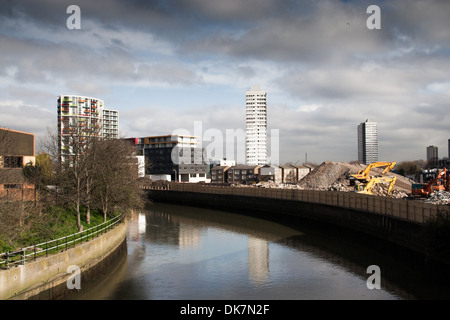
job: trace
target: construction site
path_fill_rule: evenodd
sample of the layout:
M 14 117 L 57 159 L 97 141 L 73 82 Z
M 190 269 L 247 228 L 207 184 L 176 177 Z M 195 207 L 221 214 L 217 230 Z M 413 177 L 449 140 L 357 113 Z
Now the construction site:
M 277 183 L 271 180 L 248 183 L 224 183 L 218 185 L 236 188 L 264 188 L 283 189 L 316 190 L 350 192 L 401 199 L 407 199 L 442 205 L 446 205 L 450 204 L 450 176 L 445 168 L 436 173 L 436 177 L 424 183 L 419 183 L 409 178 L 391 171 L 396 167 L 396 161 L 388 162 L 375 162 L 367 165 L 357 163 L 326 161 L 312 169 L 306 176 L 295 183 Z M 142 179 L 143 186 L 162 187 L 166 187 L 177 182 L 161 181 L 154 181 L 147 179 Z
M 441 170 L 435 179 L 430 180 L 426 183 L 418 183 L 404 176 L 395 173 L 391 171 L 395 166 L 396 162 L 377 162 L 367 165 L 354 163 L 327 161 L 316 167 L 307 175 L 296 184 L 278 184 L 270 181 L 258 183 L 250 186 L 256 187 L 313 190 L 342 191 L 353 192 L 398 198 L 405 198 L 418 200 L 436 204 L 450 204 L 450 175 L 447 175 L 446 169 Z

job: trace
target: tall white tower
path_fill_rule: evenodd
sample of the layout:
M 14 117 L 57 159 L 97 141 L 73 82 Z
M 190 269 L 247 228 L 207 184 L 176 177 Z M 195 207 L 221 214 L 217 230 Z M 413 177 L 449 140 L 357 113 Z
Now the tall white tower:
M 364 122 L 359 124 L 357 129 L 358 141 L 358 161 L 365 164 L 369 164 L 378 161 L 378 137 L 377 122 L 367 120 Z
M 246 92 L 246 165 L 263 165 L 267 163 L 267 109 L 266 92 L 261 90 L 259 86 L 253 86 L 250 91 Z

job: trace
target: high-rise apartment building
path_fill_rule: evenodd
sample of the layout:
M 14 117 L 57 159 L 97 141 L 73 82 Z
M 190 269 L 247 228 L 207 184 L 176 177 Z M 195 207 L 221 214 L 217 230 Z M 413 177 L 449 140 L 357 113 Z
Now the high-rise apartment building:
M 267 101 L 266 99 L 267 93 L 261 90 L 258 86 L 253 86 L 250 91 L 246 92 L 246 165 L 263 165 L 267 163 Z
M 433 146 L 428 146 L 426 150 L 427 154 L 427 161 L 439 160 L 438 159 L 438 148 L 439 147 L 431 145 Z
M 359 124 L 357 128 L 358 150 L 358 162 L 365 164 L 369 164 L 378 161 L 378 134 L 377 123 L 367 120 L 364 122 Z
M 76 148 L 80 147 L 89 137 L 107 138 L 118 138 L 118 124 L 119 118 L 118 111 L 105 109 L 103 100 L 91 97 L 71 95 L 62 95 L 57 97 L 58 142 L 58 152 L 60 161 L 70 161 L 77 152 Z

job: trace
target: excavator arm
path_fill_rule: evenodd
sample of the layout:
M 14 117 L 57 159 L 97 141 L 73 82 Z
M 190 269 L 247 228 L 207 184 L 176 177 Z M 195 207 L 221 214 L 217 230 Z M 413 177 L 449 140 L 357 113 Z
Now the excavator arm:
M 389 182 L 389 184 L 387 194 L 390 196 L 394 188 L 396 180 L 396 179 L 395 175 L 391 177 L 386 177 L 374 178 L 370 179 L 367 183 L 365 183 L 355 186 L 355 191 L 358 193 L 369 194 L 373 194 L 372 190 L 374 185 L 378 183 Z
M 369 181 L 370 179 L 369 172 L 370 174 L 371 169 L 378 167 L 387 167 L 383 170 L 382 174 L 385 174 L 391 170 L 395 167 L 396 163 L 395 161 L 391 162 L 375 162 L 370 164 L 363 170 L 358 171 L 358 173 L 354 174 L 350 174 L 349 178 L 351 186 L 352 185 L 354 185 L 356 179 L 357 181 L 364 182 Z
M 388 163 L 386 167 L 382 173 L 383 174 L 385 174 L 390 171 L 395 167 L 396 163 L 395 161 L 393 162 Z
M 392 191 L 393 192 L 396 180 L 396 177 L 395 176 L 391 178 L 393 179 L 391 180 L 389 185 L 387 194 L 390 195 L 391 195 Z

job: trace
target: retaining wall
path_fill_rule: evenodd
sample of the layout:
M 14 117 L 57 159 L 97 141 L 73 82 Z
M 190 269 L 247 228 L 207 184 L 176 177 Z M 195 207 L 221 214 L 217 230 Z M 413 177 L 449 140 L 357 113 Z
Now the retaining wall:
M 312 190 L 288 189 L 283 189 L 248 187 L 233 187 L 217 186 L 194 184 L 173 184 L 163 188 L 147 188 L 154 190 L 167 190 L 199 193 L 229 195 L 289 200 L 332 206 L 393 217 L 411 222 L 422 223 L 436 216 L 438 212 L 446 213 L 450 213 L 450 206 L 432 204 L 419 201 L 392 198 L 388 197 L 362 194 L 351 192 Z
M 96 273 L 103 268 L 105 263 L 112 259 L 116 255 L 126 252 L 126 237 L 127 223 L 119 223 L 115 228 L 100 236 L 86 242 L 75 247 L 47 257 L 42 257 L 22 265 L 6 270 L 0 270 L 0 300 L 13 299 L 18 299 L 22 300 L 39 298 L 48 299 L 57 299 L 62 297 L 67 291 L 66 281 L 72 275 L 67 273 L 67 268 L 72 265 L 76 265 L 80 268 L 82 282 L 96 276 Z

